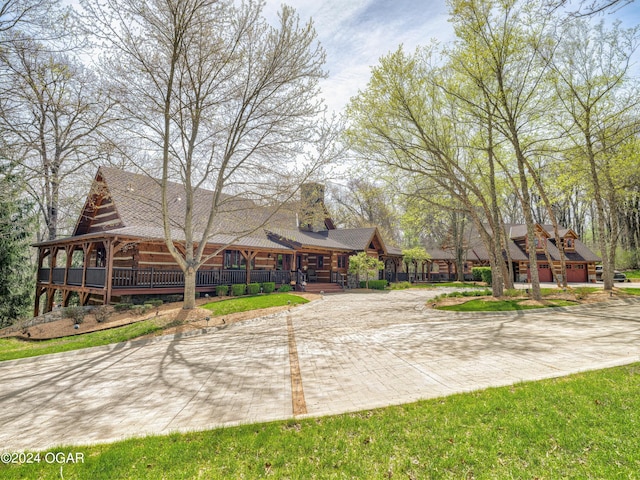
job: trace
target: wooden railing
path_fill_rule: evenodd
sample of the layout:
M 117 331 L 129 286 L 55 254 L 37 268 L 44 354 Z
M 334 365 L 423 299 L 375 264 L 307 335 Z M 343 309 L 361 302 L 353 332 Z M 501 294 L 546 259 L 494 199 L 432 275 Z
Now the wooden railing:
M 85 285 L 92 287 L 104 287 L 106 283 L 106 268 L 87 268 L 86 272 Z
M 330 281 L 331 283 L 335 283 L 339 285 L 343 288 L 345 287 L 345 279 L 346 275 L 340 272 L 334 271 L 331 272 Z
M 180 287 L 184 285 L 184 274 L 181 270 L 145 269 L 113 268 L 112 277 L 112 288 L 117 289 L 142 289 Z M 196 287 L 204 287 L 221 285 L 244 284 L 247 280 L 247 275 L 245 270 L 199 270 L 196 276 Z M 250 282 L 255 283 L 274 282 L 278 285 L 291 283 L 291 275 L 290 271 L 270 270 L 252 270 L 250 276 Z M 106 268 L 87 268 L 84 286 L 102 288 L 106 285 Z M 74 286 L 83 286 L 83 268 L 70 268 L 67 273 L 67 285 Z M 65 268 L 53 268 L 52 283 L 58 285 L 64 285 L 65 277 Z M 40 268 L 38 272 L 38 282 L 45 284 L 49 283 L 50 275 L 50 268 Z
M 83 268 L 71 268 L 68 270 L 67 283 L 69 285 L 78 286 L 82 286 L 83 272 Z
M 50 270 L 49 268 L 40 268 L 38 271 L 37 280 L 38 282 L 43 283 L 47 283 L 49 282 Z
M 65 283 L 64 282 L 65 268 L 53 268 L 52 277 L 52 283 L 61 285 Z

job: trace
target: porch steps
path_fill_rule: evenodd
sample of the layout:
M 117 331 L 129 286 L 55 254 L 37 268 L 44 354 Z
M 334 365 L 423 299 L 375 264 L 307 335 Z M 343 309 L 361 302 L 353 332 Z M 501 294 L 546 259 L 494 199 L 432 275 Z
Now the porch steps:
M 322 292 L 326 294 L 333 293 L 341 293 L 344 291 L 340 285 L 333 283 L 321 283 L 312 282 L 307 283 L 305 291 L 308 293 L 314 293 L 318 294 Z

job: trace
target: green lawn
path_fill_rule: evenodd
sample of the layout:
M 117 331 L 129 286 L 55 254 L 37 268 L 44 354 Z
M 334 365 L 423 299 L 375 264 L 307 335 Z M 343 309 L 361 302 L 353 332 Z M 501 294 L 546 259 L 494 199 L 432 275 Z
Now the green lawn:
M 578 305 L 578 302 L 563 300 L 557 300 L 547 301 L 546 307 L 535 305 L 522 305 L 523 299 L 513 300 L 494 301 L 482 299 L 475 299 L 464 303 L 456 305 L 441 306 L 436 308 L 442 310 L 466 312 L 476 311 L 505 311 L 524 310 L 551 307 L 560 307 Z
M 625 275 L 629 278 L 640 278 L 640 269 L 638 270 L 634 270 L 624 271 Z
M 13 339 L 0 339 L 0 361 L 16 359 L 61 352 L 127 341 L 145 335 L 161 330 L 158 320 L 152 319 L 112 329 L 49 340 L 39 341 L 29 341 Z
M 640 295 L 640 286 L 636 287 L 630 287 L 620 288 L 619 290 L 623 291 L 625 293 L 632 295 Z
M 52 452 L 84 454 L 84 464 L 50 464 L 0 465 L 0 477 L 4 479 L 32 478 L 47 479 L 86 479 L 237 479 L 278 478 L 437 479 L 569 478 L 592 479 L 637 478 L 640 471 L 640 364 L 626 366 L 537 382 L 532 382 L 369 411 L 326 417 L 274 422 L 219 429 L 205 432 L 133 439 L 106 445 L 53 448 Z
M 213 312 L 213 316 L 218 316 L 247 311 L 261 309 L 278 306 L 293 305 L 308 303 L 308 299 L 295 295 L 283 293 L 273 293 L 275 294 L 263 295 L 247 296 L 212 302 L 201 306 Z
M 447 287 L 470 288 L 482 288 L 482 285 L 479 285 L 478 282 L 451 282 L 429 283 L 420 283 L 400 282 L 395 283 L 391 283 L 389 287 L 393 290 L 395 289 L 418 288 L 426 288 Z

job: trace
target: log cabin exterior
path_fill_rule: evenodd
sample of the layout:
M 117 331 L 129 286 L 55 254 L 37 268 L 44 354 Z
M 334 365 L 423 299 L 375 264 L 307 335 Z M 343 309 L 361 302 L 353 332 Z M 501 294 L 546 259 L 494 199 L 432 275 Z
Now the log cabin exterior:
M 559 229 L 559 239 L 555 239 L 553 225 L 535 224 L 536 256 L 539 278 L 541 282 L 554 282 L 554 274 L 559 278 L 561 273 L 559 242 L 564 246 L 567 283 L 594 283 L 596 279 L 596 264 L 601 259 L 583 243 L 572 229 L 564 227 Z M 508 256 L 505 251 L 505 261 L 510 262 L 514 282 L 531 282 L 531 275 L 529 264 L 529 249 L 526 225 L 520 224 L 508 224 L 504 226 L 508 241 Z M 457 277 L 454 250 L 440 247 L 426 248 L 432 258 L 427 278 L 431 280 L 453 280 Z M 466 280 L 471 280 L 471 269 L 476 266 L 489 266 L 489 255 L 478 234 L 472 231 L 465 247 L 464 275 Z M 550 264 L 547 253 L 551 259 Z
M 109 304 L 127 297 L 183 294 L 184 276 L 165 244 L 161 213 L 161 193 L 159 182 L 147 176 L 101 166 L 97 173 L 73 233 L 70 237 L 38 243 L 38 266 L 34 314 L 51 311 L 55 301 L 67 306 L 72 295 L 77 294 L 80 304 Z M 196 290 L 200 295 L 213 294 L 218 285 L 273 282 L 277 285 L 290 284 L 299 290 L 312 283 L 338 289 L 343 287 L 347 273 L 349 256 L 364 250 L 397 270 L 401 257 L 400 250 L 386 246 L 377 228 L 337 229 L 324 207 L 322 186 L 309 183 L 301 189 L 303 201 L 278 209 L 257 205 L 249 199 L 227 196 L 217 217 L 218 222 L 205 248 L 204 257 L 212 255 L 197 272 Z M 172 182 L 168 187 L 169 216 L 172 220 L 172 238 L 177 249 L 184 248 L 184 236 L 178 219 L 184 217 L 184 186 Z M 201 189 L 195 193 L 196 230 L 198 221 L 205 222 L 214 192 Z

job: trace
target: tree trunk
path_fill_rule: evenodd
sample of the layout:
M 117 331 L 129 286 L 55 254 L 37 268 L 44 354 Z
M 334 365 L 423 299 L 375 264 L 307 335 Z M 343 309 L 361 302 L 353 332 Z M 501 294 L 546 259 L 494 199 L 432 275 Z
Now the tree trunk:
M 196 288 L 196 276 L 197 270 L 192 267 L 188 267 L 184 272 L 184 294 L 183 309 L 187 310 L 195 308 Z

